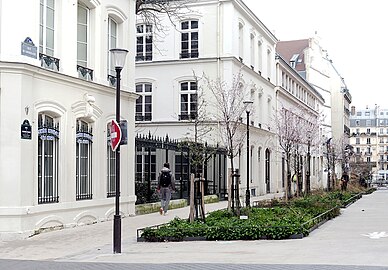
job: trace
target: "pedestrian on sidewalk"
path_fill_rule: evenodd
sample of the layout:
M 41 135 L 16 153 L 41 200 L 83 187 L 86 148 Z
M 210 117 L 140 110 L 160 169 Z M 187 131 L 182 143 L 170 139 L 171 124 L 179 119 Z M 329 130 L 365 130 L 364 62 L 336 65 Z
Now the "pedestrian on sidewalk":
M 160 195 L 161 203 L 161 207 L 159 211 L 161 215 L 166 215 L 168 210 L 169 204 L 171 197 L 171 193 L 176 190 L 175 189 L 175 180 L 174 176 L 171 171 L 169 163 L 164 163 L 163 168 L 162 168 L 158 178 L 158 185 L 157 190 Z
M 347 189 L 347 185 L 349 181 L 349 175 L 345 172 L 344 172 L 341 178 L 341 183 L 340 181 L 341 187 L 341 191 L 346 191 Z

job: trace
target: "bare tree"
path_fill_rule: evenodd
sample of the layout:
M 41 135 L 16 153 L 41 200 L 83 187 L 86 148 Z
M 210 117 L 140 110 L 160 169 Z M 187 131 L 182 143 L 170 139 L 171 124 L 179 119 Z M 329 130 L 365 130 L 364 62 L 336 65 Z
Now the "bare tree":
M 246 134 L 242 128 L 242 115 L 245 113 L 246 107 L 243 102 L 245 98 L 244 84 L 242 82 L 242 74 L 241 71 L 233 77 L 231 84 L 229 84 L 219 78 L 212 80 L 204 75 L 205 81 L 208 88 L 212 93 L 214 97 L 214 108 L 217 110 L 214 116 L 219 125 L 220 138 L 227 149 L 227 155 L 230 161 L 230 167 L 233 173 L 235 172 L 234 159 L 237 155 L 243 144 L 244 140 Z M 237 198 L 236 203 L 237 213 L 238 215 L 240 206 L 238 190 L 238 180 L 236 183 L 236 196 L 229 194 L 228 198 L 229 202 L 229 209 L 231 202 L 234 206 L 235 197 Z M 231 188 L 233 194 L 234 182 L 232 176 Z
M 166 15 L 170 22 L 175 27 L 176 22 L 179 22 L 183 16 L 193 12 L 192 8 L 191 10 L 188 4 L 197 2 L 197 0 L 136 0 L 136 4 L 135 9 L 136 15 L 146 24 L 152 25 L 156 28 L 156 32 L 160 34 L 165 32 L 166 26 L 161 23 L 164 16 L 160 15 Z
M 295 153 L 296 145 L 300 140 L 300 130 L 299 128 L 300 118 L 294 110 L 290 110 L 283 108 L 277 112 L 276 121 L 276 131 L 280 146 L 284 154 L 285 159 L 286 163 L 286 172 L 285 191 L 285 195 L 286 201 L 292 197 L 291 190 L 292 171 L 292 167 L 295 162 L 295 154 L 293 159 L 294 151 Z

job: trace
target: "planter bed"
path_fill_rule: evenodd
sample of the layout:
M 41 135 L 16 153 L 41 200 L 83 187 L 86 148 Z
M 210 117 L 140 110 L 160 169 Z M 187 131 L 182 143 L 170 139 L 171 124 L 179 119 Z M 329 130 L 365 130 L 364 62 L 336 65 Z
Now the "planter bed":
M 242 240 L 260 240 L 269 239 L 273 240 L 288 239 L 299 239 L 304 237 L 327 221 L 339 215 L 341 207 L 346 207 L 355 201 L 361 198 L 361 194 L 348 193 L 344 194 L 337 192 L 327 195 L 320 195 L 317 197 L 298 198 L 286 204 L 284 202 L 274 201 L 266 207 L 248 209 L 243 207 L 241 210 L 241 215 L 246 215 L 249 219 L 240 219 L 233 214 L 224 209 L 209 213 L 206 219 L 206 223 L 201 221 L 197 221 L 190 223 L 186 220 L 176 218 L 168 223 L 140 229 L 137 230 L 137 242 L 189 241 Z

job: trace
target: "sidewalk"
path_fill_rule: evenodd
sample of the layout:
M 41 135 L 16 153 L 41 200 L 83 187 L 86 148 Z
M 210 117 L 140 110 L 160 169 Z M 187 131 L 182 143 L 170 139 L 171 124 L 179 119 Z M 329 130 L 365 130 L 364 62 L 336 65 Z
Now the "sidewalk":
M 303 239 L 287 240 L 233 241 L 172 242 L 160 243 L 136 243 L 136 229 L 143 227 L 164 223 L 176 216 L 186 218 L 188 214 L 188 207 L 180 209 L 171 210 L 168 216 L 161 216 L 157 213 L 123 219 L 122 246 L 122 254 L 112 254 L 112 222 L 107 222 L 81 227 L 41 234 L 25 240 L 5 243 L 0 243 L 0 259 L 11 259 L 50 260 L 77 262 L 142 263 L 211 263 L 234 264 L 238 263 L 251 264 L 316 264 L 349 265 L 388 266 L 388 257 L 385 252 L 388 244 L 388 189 L 381 189 L 371 194 L 367 195 L 342 211 L 342 215 L 327 222 Z M 227 201 L 218 203 L 206 205 L 206 211 L 227 207 Z

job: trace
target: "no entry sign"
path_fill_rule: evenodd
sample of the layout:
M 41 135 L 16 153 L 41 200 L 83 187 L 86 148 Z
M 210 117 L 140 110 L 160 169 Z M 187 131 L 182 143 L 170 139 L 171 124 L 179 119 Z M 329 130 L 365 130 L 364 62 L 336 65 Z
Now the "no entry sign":
M 122 134 L 120 126 L 117 122 L 116 120 L 112 120 L 110 131 L 110 138 L 112 151 L 116 151 L 117 147 L 120 145 Z

